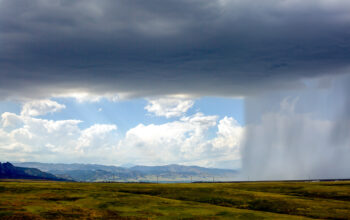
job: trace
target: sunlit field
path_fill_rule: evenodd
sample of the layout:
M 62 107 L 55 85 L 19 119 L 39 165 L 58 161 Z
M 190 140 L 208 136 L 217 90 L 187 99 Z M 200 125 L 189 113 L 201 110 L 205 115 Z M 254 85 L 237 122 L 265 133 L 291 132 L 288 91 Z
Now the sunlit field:
M 83 183 L 36 181 L 9 181 L 0 181 L 0 219 L 7 219 L 90 219 L 205 219 L 304 219 L 311 218 L 334 219 L 350 219 L 350 182 L 265 182 L 233 183 L 199 183 L 177 184 L 149 184 L 127 183 Z

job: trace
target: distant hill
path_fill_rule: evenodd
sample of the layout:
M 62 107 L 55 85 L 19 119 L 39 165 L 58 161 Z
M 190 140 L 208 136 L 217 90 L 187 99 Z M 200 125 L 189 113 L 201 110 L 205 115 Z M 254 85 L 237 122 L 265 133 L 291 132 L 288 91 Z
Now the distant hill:
M 0 163 L 0 179 L 37 179 L 50 180 L 61 181 L 65 180 L 65 179 L 57 177 L 54 175 L 49 173 L 43 172 L 36 168 L 17 167 L 8 162 L 4 163 Z
M 225 169 L 205 168 L 197 166 L 187 166 L 172 164 L 174 165 L 158 166 L 136 166 L 128 168 L 113 166 L 108 166 L 93 164 L 59 164 L 49 163 L 27 162 L 22 163 L 13 163 L 17 166 L 30 167 L 40 169 L 40 170 L 54 174 L 59 177 L 79 181 L 97 182 L 102 181 L 138 182 L 154 182 L 158 180 L 161 182 L 184 182 L 197 181 L 212 181 L 214 179 L 218 181 L 224 181 L 233 180 L 237 175 L 237 171 L 233 170 Z
M 172 164 L 173 165 L 157 166 L 136 166 L 129 168 L 130 170 L 142 172 L 152 174 L 173 173 L 180 173 L 190 175 L 206 174 L 211 175 L 221 175 L 232 174 L 232 172 L 236 172 L 234 170 L 226 169 L 209 168 L 205 168 L 197 166 L 187 166 Z

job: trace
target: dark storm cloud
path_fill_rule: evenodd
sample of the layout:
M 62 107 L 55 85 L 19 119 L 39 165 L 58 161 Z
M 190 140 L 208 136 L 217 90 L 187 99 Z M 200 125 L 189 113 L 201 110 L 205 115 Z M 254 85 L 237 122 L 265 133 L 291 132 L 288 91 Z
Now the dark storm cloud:
M 318 76 L 326 74 L 346 73 L 350 59 L 350 3 L 346 0 L 325 1 L 315 0 L 306 1 L 288 0 L 283 1 L 271 0 L 256 1 L 250 0 L 150 0 L 146 1 L 102 0 L 98 1 L 86 0 L 0 0 L 0 97 L 33 97 L 78 90 L 84 90 L 97 93 L 126 92 L 130 95 L 141 96 L 171 93 L 187 93 L 197 95 L 249 95 L 268 89 L 275 89 L 301 86 L 299 82 L 301 78 Z

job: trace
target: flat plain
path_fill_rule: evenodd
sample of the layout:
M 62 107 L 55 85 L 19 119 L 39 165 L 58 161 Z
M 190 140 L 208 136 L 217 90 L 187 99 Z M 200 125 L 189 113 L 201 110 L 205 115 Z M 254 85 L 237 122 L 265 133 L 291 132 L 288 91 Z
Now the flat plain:
M 161 184 L 126 183 L 91 183 L 7 180 L 2 180 L 0 184 L 0 219 L 350 219 L 350 181 L 318 182 L 253 182 L 231 183 L 205 183 Z

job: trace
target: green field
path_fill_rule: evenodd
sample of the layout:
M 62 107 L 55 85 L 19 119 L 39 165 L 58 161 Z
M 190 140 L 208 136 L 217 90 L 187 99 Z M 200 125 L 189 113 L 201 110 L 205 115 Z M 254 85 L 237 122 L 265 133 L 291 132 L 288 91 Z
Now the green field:
M 265 182 L 231 183 L 154 184 L 120 183 L 81 183 L 37 181 L 1 181 L 0 186 L 0 219 L 69 219 L 73 218 L 82 219 L 265 219 L 306 219 L 310 218 L 333 219 L 350 219 L 350 182 Z

